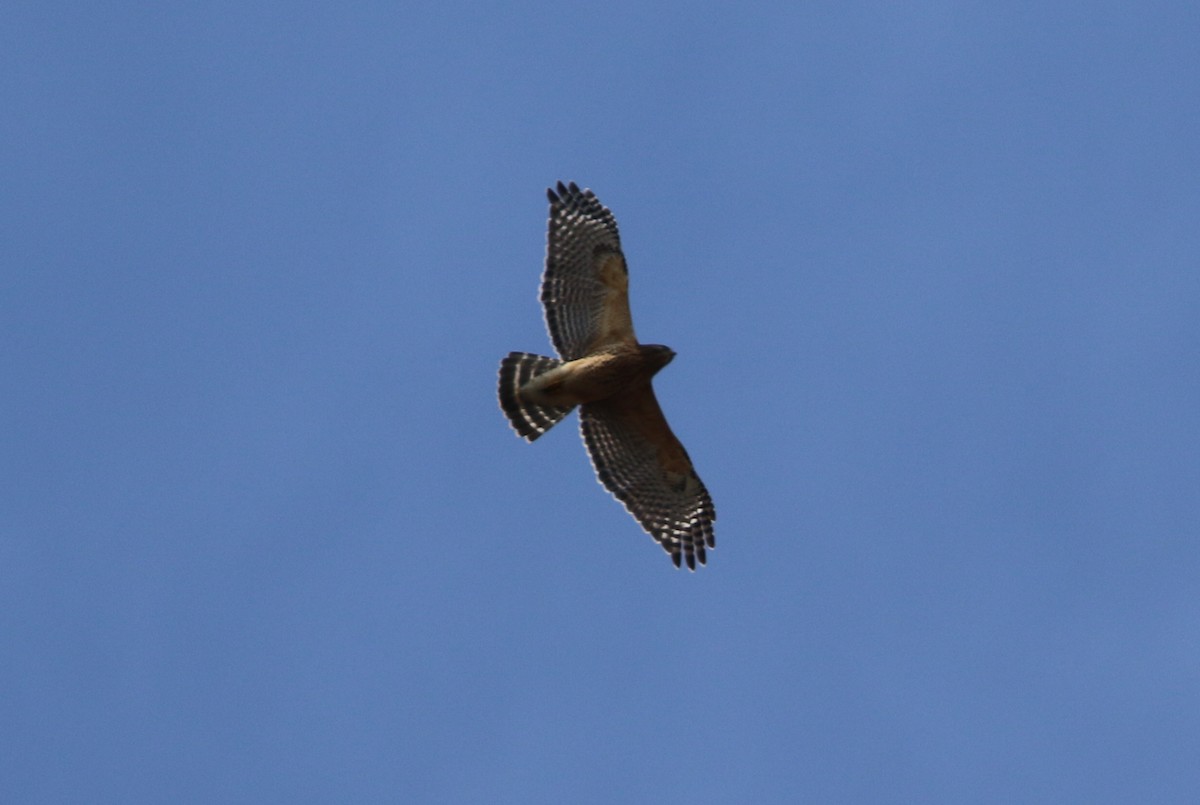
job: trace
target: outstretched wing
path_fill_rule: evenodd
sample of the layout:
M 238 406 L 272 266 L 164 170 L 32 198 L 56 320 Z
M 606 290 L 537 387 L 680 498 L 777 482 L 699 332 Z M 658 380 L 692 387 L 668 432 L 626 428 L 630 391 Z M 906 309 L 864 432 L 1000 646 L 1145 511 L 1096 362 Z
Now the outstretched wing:
M 611 211 L 600 203 L 591 190 L 580 190 L 574 182 L 567 185 L 559 182 L 556 190 L 547 190 L 550 206 L 547 255 L 541 291 L 547 327 L 554 346 L 563 359 L 571 360 L 583 357 L 611 344 L 620 343 L 636 344 L 628 300 L 628 280 L 626 264 L 621 250 L 617 225 Z
M 683 559 L 690 569 L 706 562 L 706 548 L 716 547 L 713 526 L 716 516 L 712 501 L 682 445 L 671 431 L 649 383 L 605 401 L 580 406 L 580 420 L 583 437 L 599 480 L 629 511 L 642 526 L 671 556 L 677 567 Z

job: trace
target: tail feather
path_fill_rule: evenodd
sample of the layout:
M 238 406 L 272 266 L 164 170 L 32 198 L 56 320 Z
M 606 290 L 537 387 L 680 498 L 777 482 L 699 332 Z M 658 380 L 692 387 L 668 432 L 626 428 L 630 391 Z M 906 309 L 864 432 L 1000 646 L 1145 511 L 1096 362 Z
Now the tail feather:
M 528 353 L 513 352 L 501 360 L 498 391 L 500 406 L 515 431 L 521 436 L 531 442 L 535 440 L 564 418 L 571 411 L 572 407 L 547 406 L 535 404 L 521 398 L 519 392 L 520 388 L 534 378 L 563 364 L 562 360 Z

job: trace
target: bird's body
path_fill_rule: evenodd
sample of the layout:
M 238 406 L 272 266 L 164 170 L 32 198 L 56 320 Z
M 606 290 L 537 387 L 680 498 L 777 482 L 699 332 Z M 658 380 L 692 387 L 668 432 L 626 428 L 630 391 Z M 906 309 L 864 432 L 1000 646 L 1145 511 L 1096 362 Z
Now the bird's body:
M 641 383 L 649 383 L 651 377 L 667 364 L 675 355 L 666 348 L 647 345 L 630 346 L 621 344 L 610 347 L 595 354 L 571 361 L 536 377 L 521 389 L 522 398 L 538 404 L 567 407 L 604 400 Z
M 560 358 L 513 352 L 501 362 L 499 381 L 500 406 L 518 434 L 532 442 L 578 406 L 582 434 L 600 482 L 622 503 L 671 556 L 677 566 L 685 559 L 689 569 L 706 562 L 706 548 L 715 547 L 712 524 L 716 516 L 712 501 L 684 449 L 670 429 L 654 395 L 650 379 L 676 356 L 667 346 L 638 344 L 633 329 L 628 300 L 628 275 L 615 220 L 590 191 L 559 183 L 557 192 L 547 191 L 551 204 L 547 258 L 541 293 L 547 326 Z

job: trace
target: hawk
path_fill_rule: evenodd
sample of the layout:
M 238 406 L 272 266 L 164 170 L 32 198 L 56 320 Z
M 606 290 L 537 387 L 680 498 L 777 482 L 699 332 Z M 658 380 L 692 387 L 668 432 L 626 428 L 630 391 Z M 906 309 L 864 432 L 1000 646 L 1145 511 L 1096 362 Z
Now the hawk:
M 518 435 L 532 443 L 578 406 L 581 433 L 599 481 L 620 502 L 671 557 L 677 568 L 685 561 L 689 569 L 706 562 L 706 549 L 715 547 L 713 523 L 716 518 L 713 502 L 683 447 L 669 427 L 653 391 L 650 379 L 676 356 L 668 346 L 639 344 L 633 329 L 628 298 L 628 276 L 615 218 L 590 190 L 560 183 L 547 191 L 550 204 L 547 257 L 540 292 L 547 328 L 559 358 L 513 351 L 501 361 L 499 373 L 499 405 Z

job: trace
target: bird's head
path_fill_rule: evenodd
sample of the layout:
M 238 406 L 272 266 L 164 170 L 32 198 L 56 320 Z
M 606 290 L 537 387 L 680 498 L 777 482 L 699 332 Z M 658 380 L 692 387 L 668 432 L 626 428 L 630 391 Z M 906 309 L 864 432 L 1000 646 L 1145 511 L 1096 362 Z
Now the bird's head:
M 638 347 L 648 363 L 653 367 L 653 371 L 656 372 L 660 370 L 672 361 L 676 354 L 671 348 L 663 345 L 653 344 L 643 344 Z

